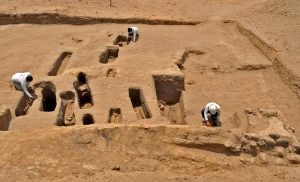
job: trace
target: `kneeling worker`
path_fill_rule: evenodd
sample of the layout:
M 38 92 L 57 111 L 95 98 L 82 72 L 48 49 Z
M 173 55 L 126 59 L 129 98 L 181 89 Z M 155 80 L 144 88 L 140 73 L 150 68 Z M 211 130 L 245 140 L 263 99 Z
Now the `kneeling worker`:
M 36 96 L 31 95 L 28 90 L 28 89 L 32 89 L 31 88 L 29 84 L 33 79 L 32 74 L 28 72 L 23 72 L 25 73 L 16 73 L 12 76 L 11 81 L 12 81 L 14 85 L 16 90 L 22 91 L 31 99 L 36 99 Z
M 139 38 L 139 29 L 136 27 L 129 27 L 128 30 L 128 37 L 127 44 L 131 43 L 130 42 L 130 41 L 137 42 Z
M 203 123 L 207 126 L 212 126 L 214 127 L 222 125 L 219 119 L 221 111 L 219 105 L 213 102 L 209 102 L 201 111 L 201 112 L 203 119 Z M 210 114 L 210 121 L 208 115 L 208 114 Z

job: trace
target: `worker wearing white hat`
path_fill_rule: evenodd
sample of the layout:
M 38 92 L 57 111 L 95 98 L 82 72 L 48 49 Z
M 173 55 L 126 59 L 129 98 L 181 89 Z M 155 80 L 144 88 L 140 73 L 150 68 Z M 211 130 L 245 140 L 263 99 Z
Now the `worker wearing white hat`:
M 136 27 L 128 27 L 128 38 L 127 45 L 128 43 L 129 45 L 130 41 L 137 42 L 139 38 L 139 29 Z
M 219 120 L 221 112 L 220 107 L 217 103 L 211 102 L 210 101 L 201 111 L 201 115 L 202 113 L 203 120 L 202 120 L 205 125 L 206 123 L 206 126 L 218 126 L 220 124 L 220 120 Z M 208 114 L 210 114 L 210 119 L 212 120 L 210 123 L 208 116 Z

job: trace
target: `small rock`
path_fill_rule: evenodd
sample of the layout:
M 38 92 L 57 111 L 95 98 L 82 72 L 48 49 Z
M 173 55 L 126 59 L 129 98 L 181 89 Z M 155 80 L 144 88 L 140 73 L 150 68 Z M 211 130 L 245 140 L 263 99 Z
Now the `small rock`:
M 244 136 L 243 138 L 242 136 L 241 141 L 242 146 L 249 144 L 249 140 L 247 140 Z
M 245 135 L 246 139 L 250 140 L 259 141 L 259 135 L 255 133 L 246 133 Z
M 247 114 L 256 115 L 257 113 L 256 109 L 254 108 L 247 108 L 243 110 L 245 111 L 244 112 Z
M 291 126 L 287 127 L 287 130 L 293 133 L 295 133 L 295 128 L 293 127 L 289 127 Z
M 72 41 L 77 42 L 75 43 L 80 43 L 84 40 L 80 39 L 77 39 L 79 38 L 72 37 Z
M 243 151 L 247 153 L 252 150 L 250 150 L 250 145 L 248 143 L 246 146 L 245 144 L 242 148 Z
M 113 165 L 112 170 L 116 171 L 120 171 L 121 167 L 120 169 L 120 166 L 114 166 Z
M 270 133 L 269 136 L 276 141 L 279 137 L 280 139 L 280 135 L 276 133 Z
M 286 152 L 285 153 L 285 148 L 278 146 L 280 147 L 275 147 L 274 152 L 275 152 L 275 156 L 282 157 L 284 157 Z
M 294 145 L 296 146 L 292 146 L 290 151 L 293 153 L 299 154 L 300 156 L 300 146 L 298 145 Z
M 255 142 L 254 141 L 250 141 L 250 143 L 246 145 L 245 144 L 242 148 L 242 150 L 244 153 L 255 154 L 257 153 L 257 150 L 258 148 Z
M 235 153 L 240 153 L 241 151 L 242 150 L 240 145 L 235 145 L 237 146 L 231 147 L 230 146 L 229 150 Z
M 194 85 L 195 83 L 195 81 L 194 80 L 190 80 L 186 83 L 189 85 Z
M 106 32 L 106 35 L 110 37 L 111 36 L 114 34 L 111 32 Z
M 255 158 L 241 158 L 240 161 L 245 164 L 254 164 L 255 162 Z
M 258 157 L 261 163 L 265 164 L 268 163 L 267 158 L 267 154 L 262 152 L 258 154 Z
M 255 127 L 256 127 L 255 124 L 256 126 L 256 121 L 252 119 L 248 119 L 250 120 L 248 122 L 250 126 Z
M 233 21 L 229 20 L 225 20 L 222 22 L 226 24 L 227 23 L 231 23 Z
M 287 163 L 287 161 L 281 158 L 277 158 L 275 161 L 275 164 L 280 165 L 286 165 Z
M 289 138 L 285 137 L 280 137 L 280 138 L 276 140 L 276 146 L 281 146 L 287 148 L 289 145 Z
M 275 146 L 275 142 L 272 138 L 267 136 L 263 136 L 262 139 L 261 137 L 258 143 L 259 146 L 262 147 L 268 147 L 266 148 L 270 147 L 274 147 Z
M 267 117 L 278 117 L 278 113 L 277 110 L 271 109 L 265 109 L 259 108 L 259 112 L 264 116 Z
M 256 148 L 257 147 L 257 143 L 254 141 L 250 141 L 249 145 L 250 145 L 251 148 Z
M 287 157 L 287 159 L 288 159 L 290 163 L 295 164 L 300 164 L 300 155 L 293 154 L 289 154 Z
M 159 104 L 159 108 L 160 110 L 164 110 L 164 105 L 163 104 Z

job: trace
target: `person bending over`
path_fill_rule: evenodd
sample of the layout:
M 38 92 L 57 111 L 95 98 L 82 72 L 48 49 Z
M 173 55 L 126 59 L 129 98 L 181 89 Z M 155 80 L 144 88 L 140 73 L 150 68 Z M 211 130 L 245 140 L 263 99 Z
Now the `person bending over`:
M 29 84 L 33 79 L 32 74 L 28 72 L 23 72 L 25 73 L 16 73 L 12 76 L 11 80 L 16 90 L 22 91 L 31 99 L 36 99 L 36 96 L 31 94 L 31 93 L 28 91 L 32 89 Z
M 128 36 L 127 43 L 128 45 L 131 41 L 136 42 L 138 41 L 139 37 L 139 29 L 136 27 L 129 27 L 128 30 Z
M 202 116 L 203 120 L 202 121 L 206 126 L 210 126 L 214 127 L 221 126 L 220 116 L 221 112 L 220 107 L 217 103 L 211 102 L 207 104 L 201 111 Z

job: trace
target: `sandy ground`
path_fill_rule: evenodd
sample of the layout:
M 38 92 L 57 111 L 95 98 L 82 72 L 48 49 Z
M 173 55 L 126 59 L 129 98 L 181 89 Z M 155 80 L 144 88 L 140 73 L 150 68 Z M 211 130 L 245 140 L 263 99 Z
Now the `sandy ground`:
M 202 128 L 200 111 L 207 102 L 214 101 L 222 106 L 222 129 L 227 130 L 235 128 L 242 132 L 259 133 L 269 128 L 273 117 L 266 116 L 265 111 L 277 113 L 273 115 L 294 131 L 296 138 L 300 139 L 300 66 L 299 57 L 300 33 L 299 0 L 256 0 L 252 1 L 232 0 L 151 0 L 129 1 L 113 0 L 113 6 L 109 6 L 109 1 L 66 1 L 44 0 L 36 1 L 2 0 L 0 4 L 0 59 L 1 63 L 0 94 L 0 106 L 8 108 L 11 113 L 1 110 L 0 129 L 9 131 L 0 133 L 1 142 L 3 146 L 1 150 L 1 170 L 0 179 L 7 181 L 40 180 L 81 181 L 120 181 L 120 176 L 126 181 L 191 181 L 212 180 L 239 181 L 245 180 L 268 181 L 299 181 L 299 165 L 291 164 L 278 165 L 268 164 L 245 164 L 240 160 L 212 151 L 208 152 L 202 149 L 174 148 L 174 152 L 186 152 L 192 155 L 209 156 L 202 162 L 178 155 L 161 152 L 155 155 L 147 155 L 153 150 L 161 150 L 162 144 L 143 146 L 142 151 L 133 150 L 131 155 L 127 150 L 136 144 L 129 142 L 114 144 L 113 148 L 96 145 L 94 149 L 83 147 L 79 152 L 90 157 L 73 157 L 78 148 L 72 144 L 73 140 L 61 140 L 70 132 L 86 133 L 85 127 L 96 129 L 98 125 L 110 126 L 110 123 L 119 123 L 123 126 L 132 125 L 152 125 L 177 126 L 184 125 Z M 22 93 L 13 89 L 9 83 L 12 73 L 30 71 L 34 77 L 35 92 L 40 97 L 28 106 Z M 114 44 L 118 35 L 125 35 L 129 25 L 138 25 L 141 34 L 138 42 L 126 45 L 126 43 Z M 81 125 L 93 123 L 92 127 L 84 126 L 57 127 L 59 117 L 65 110 L 70 123 Z M 87 102 L 79 97 L 82 88 L 87 88 L 91 100 Z M 111 170 L 114 163 L 123 165 L 121 171 Z M 27 164 L 36 153 L 41 154 L 32 165 Z M 98 154 L 109 155 L 105 161 L 101 158 L 94 161 Z M 167 161 L 157 159 L 156 155 L 169 156 Z M 109 150 L 118 150 L 123 146 L 121 157 L 117 151 L 110 154 Z M 74 95 L 71 99 L 63 94 L 67 91 Z M 61 66 L 55 71 L 58 60 L 63 60 Z M 194 22 L 193 25 L 179 25 L 185 22 Z M 109 54 L 113 50 L 118 50 L 118 55 Z M 60 151 L 56 148 L 57 145 L 67 149 Z M 91 115 L 93 119 L 86 119 L 85 114 Z M 223 162 L 209 164 L 210 160 Z M 134 94 L 132 90 L 138 90 L 139 95 Z M 59 151 L 60 159 L 54 159 Z M 190 162 L 197 168 L 192 170 Z M 25 107 L 27 112 L 22 113 Z

